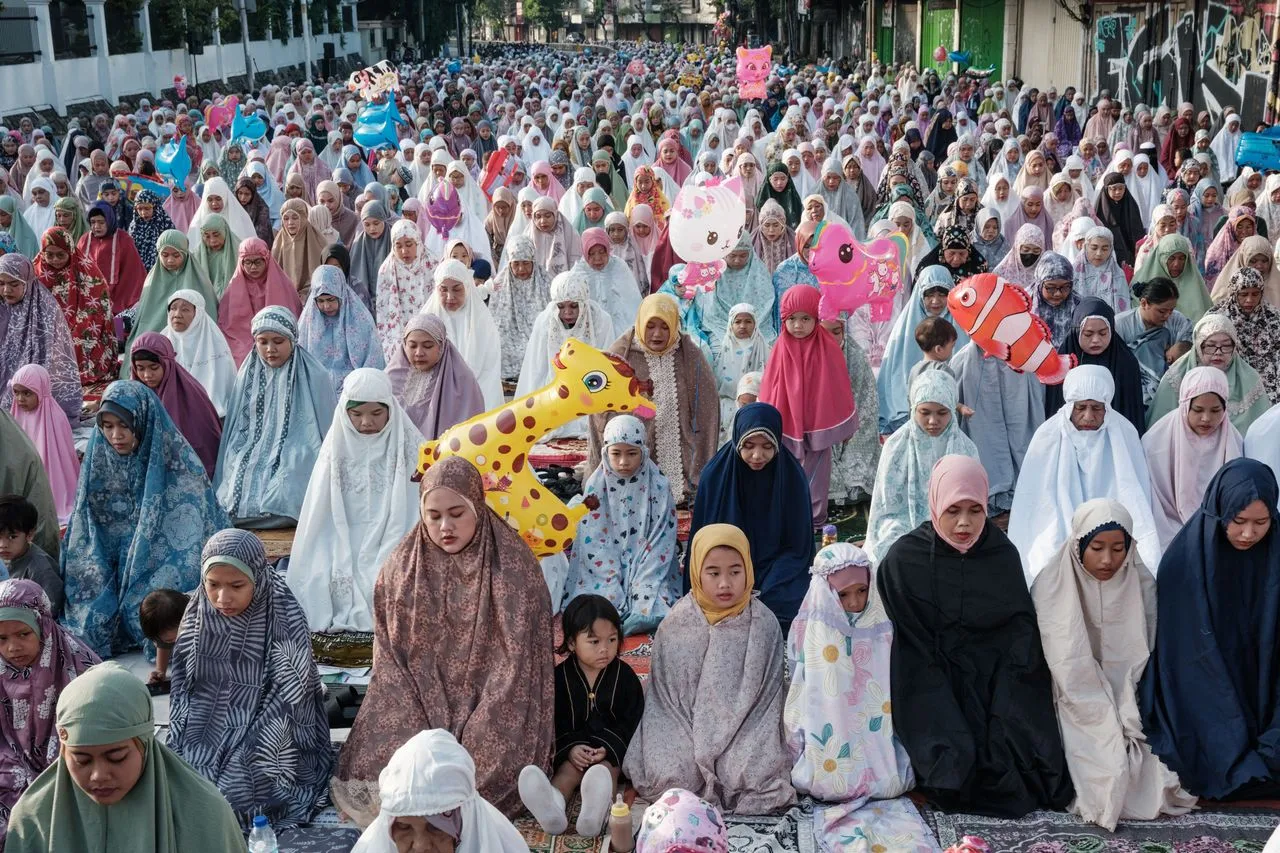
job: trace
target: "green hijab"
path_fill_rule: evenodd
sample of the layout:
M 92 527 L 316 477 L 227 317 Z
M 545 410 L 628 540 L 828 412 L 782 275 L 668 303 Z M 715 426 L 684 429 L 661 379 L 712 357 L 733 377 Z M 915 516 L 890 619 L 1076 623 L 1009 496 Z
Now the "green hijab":
M 38 516 L 35 543 L 56 559 L 60 550 L 60 536 L 56 506 L 45 465 L 36 447 L 20 425 L 12 418 L 7 409 L 0 408 L 0 448 L 5 449 L 0 455 L 0 494 L 20 494 L 35 506 Z
M 72 223 L 65 229 L 70 233 L 73 245 L 77 244 L 79 240 L 88 230 L 88 224 L 81 206 L 73 197 L 63 197 L 56 200 L 53 205 L 55 211 L 60 210 L 70 212 L 72 216 Z
M 603 228 L 605 223 L 604 218 L 616 209 L 612 204 L 608 195 L 602 187 L 596 186 L 583 193 L 582 200 L 583 210 L 579 212 L 575 222 L 575 228 L 579 235 L 592 226 Z M 601 206 L 605 213 L 599 222 L 593 223 L 588 221 L 585 212 L 585 205 L 593 202 Z
M 18 253 L 23 255 L 29 259 L 34 260 L 40 250 L 39 240 L 17 208 L 16 199 L 13 195 L 2 195 L 0 199 L 0 209 L 10 215 L 11 222 L 8 228 L 0 231 L 7 231 L 14 239 Z
M 1158 277 L 1165 277 L 1175 282 L 1180 294 L 1175 308 L 1194 323 L 1212 309 L 1212 302 L 1203 278 L 1196 264 L 1194 249 L 1186 237 L 1178 233 L 1170 233 L 1161 238 L 1153 251 L 1149 253 L 1141 266 L 1134 275 L 1134 281 L 1145 282 Z M 1166 262 L 1172 255 L 1182 253 L 1187 258 L 1182 274 L 1176 278 L 1169 275 Z
M 136 739 L 144 751 L 143 775 L 121 801 L 108 807 L 97 804 L 73 780 L 61 756 L 33 782 L 9 815 L 6 853 L 34 853 L 55 850 L 59 853 L 103 853 L 126 850 L 135 853 L 185 853 L 197 850 L 215 853 L 245 850 L 245 841 L 230 807 L 217 788 L 166 747 L 155 740 L 151 698 L 142 682 L 117 663 L 107 662 L 90 668 L 64 688 L 57 702 L 57 725 L 65 747 L 99 746 Z
M 1245 359 L 1241 351 L 1238 332 L 1230 319 L 1224 314 L 1208 313 L 1196 322 L 1193 331 L 1192 348 L 1172 363 L 1162 377 L 1147 417 L 1148 428 L 1164 415 L 1178 408 L 1180 387 L 1187 372 L 1204 364 L 1200 359 L 1202 343 L 1213 334 L 1220 333 L 1228 335 L 1235 344 L 1235 355 L 1225 371 L 1229 388 L 1227 416 L 1242 436 L 1246 434 L 1250 425 L 1270 408 L 1270 404 L 1259 374 Z
M 162 332 L 167 325 L 168 304 L 177 290 L 186 289 L 194 290 L 204 298 L 207 312 L 216 324 L 218 298 L 214 288 L 207 277 L 192 260 L 187 236 L 180 231 L 169 229 L 160 234 L 156 244 L 157 262 L 147 276 L 136 309 L 129 345 L 140 334 L 147 331 Z M 184 256 L 183 266 L 176 272 L 168 272 L 158 257 L 165 248 L 178 249 Z M 129 378 L 130 359 L 124 358 L 121 377 Z
M 225 218 L 220 214 L 215 213 L 209 215 L 201 226 L 201 232 L 216 231 L 222 234 L 225 243 L 221 251 L 214 253 L 202 241 L 192 249 L 190 257 L 195 267 L 209 280 L 219 300 L 223 294 L 236 271 L 240 241 L 231 231 Z
M 787 223 L 790 227 L 795 228 L 800 221 L 803 210 L 802 202 L 791 178 L 789 170 L 786 165 L 776 161 L 770 164 L 757 196 L 756 203 L 756 210 L 760 209 L 768 200 L 774 200 L 781 206 L 785 214 Z M 781 191 L 774 190 L 768 179 L 775 174 L 785 175 L 787 182 L 786 187 Z

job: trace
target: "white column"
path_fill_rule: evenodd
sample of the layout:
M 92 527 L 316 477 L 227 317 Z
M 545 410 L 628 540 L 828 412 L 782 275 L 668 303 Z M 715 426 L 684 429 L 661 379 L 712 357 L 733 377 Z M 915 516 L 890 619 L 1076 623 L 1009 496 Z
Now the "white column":
M 1019 0 L 1004 0 L 1004 19 L 1001 72 L 1002 79 L 1007 79 L 1015 75 L 1020 62 L 1019 56 L 1023 5 Z
M 301 7 L 301 12 L 303 20 L 303 34 L 305 65 L 305 79 L 309 82 L 312 77 L 312 35 L 310 21 L 308 0 L 302 0 Z
M 49 0 L 28 0 L 27 5 L 35 18 L 36 35 L 35 44 L 40 53 L 40 60 L 44 81 L 44 88 L 49 103 L 60 113 L 65 112 L 65 104 L 61 95 L 58 91 L 54 64 L 56 60 L 52 36 L 52 29 L 49 11 Z
M 225 84 L 227 79 L 223 54 L 223 49 L 221 33 L 219 22 L 219 11 L 215 9 L 210 14 L 213 32 L 213 45 L 215 54 L 218 79 Z
M 109 62 L 109 51 L 105 18 L 105 0 L 86 0 L 87 11 L 91 18 L 91 26 L 100 83 L 100 94 L 103 99 L 112 104 L 116 104 L 116 95 Z
M 158 95 L 163 87 L 157 86 L 155 61 L 149 11 L 150 0 L 144 0 L 139 15 L 139 25 L 142 36 L 142 48 L 144 56 L 143 64 L 144 68 L 144 83 L 148 91 Z

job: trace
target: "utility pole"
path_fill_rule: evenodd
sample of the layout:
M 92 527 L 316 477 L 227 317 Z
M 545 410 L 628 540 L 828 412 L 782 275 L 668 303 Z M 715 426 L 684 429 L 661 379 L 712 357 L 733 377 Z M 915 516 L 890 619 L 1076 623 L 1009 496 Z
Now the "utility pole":
M 457 44 L 458 56 L 460 61 L 465 54 L 464 39 L 463 15 L 462 2 L 459 0 L 455 4 L 455 15 L 457 34 Z
M 241 35 L 246 67 L 248 91 L 254 90 L 254 74 L 250 48 L 250 37 L 247 19 L 247 5 L 255 0 L 236 0 L 236 5 L 238 9 L 241 28 Z M 256 1 L 255 6 L 254 11 L 256 11 Z
M 1280 35 L 1280 14 L 1273 21 L 1271 37 L 1271 68 L 1264 112 L 1262 120 L 1268 124 L 1274 124 L 1280 121 L 1280 44 L 1277 40 Z

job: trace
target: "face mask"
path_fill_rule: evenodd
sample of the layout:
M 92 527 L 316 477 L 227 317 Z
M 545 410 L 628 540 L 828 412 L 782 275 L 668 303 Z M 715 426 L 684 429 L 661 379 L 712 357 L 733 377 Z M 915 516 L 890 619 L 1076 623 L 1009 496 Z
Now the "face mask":
M 1024 267 L 1030 267 L 1037 263 L 1040 256 L 1040 253 L 1019 252 L 1019 258 Z

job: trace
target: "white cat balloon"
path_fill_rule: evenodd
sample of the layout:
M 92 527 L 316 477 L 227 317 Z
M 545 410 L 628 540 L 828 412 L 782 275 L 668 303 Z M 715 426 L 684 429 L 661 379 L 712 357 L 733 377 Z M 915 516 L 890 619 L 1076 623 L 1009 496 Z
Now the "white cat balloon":
M 687 185 L 678 192 L 673 203 L 668 224 L 672 248 L 687 264 L 677 279 L 684 286 L 684 298 L 691 298 L 695 292 L 711 292 L 726 266 L 724 260 L 737 243 L 746 221 L 746 206 L 742 197 L 741 180 L 736 177 L 727 180 L 711 179 L 701 185 Z

